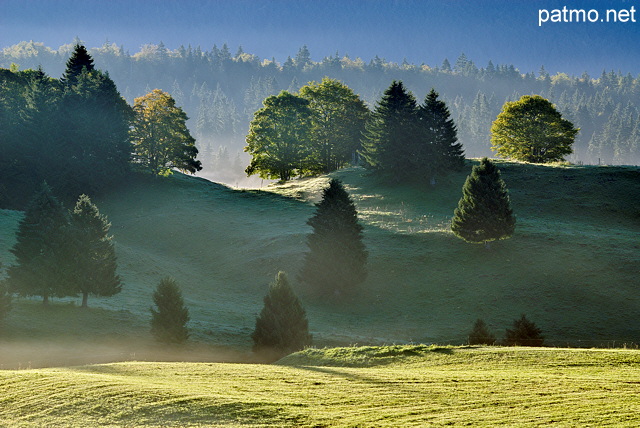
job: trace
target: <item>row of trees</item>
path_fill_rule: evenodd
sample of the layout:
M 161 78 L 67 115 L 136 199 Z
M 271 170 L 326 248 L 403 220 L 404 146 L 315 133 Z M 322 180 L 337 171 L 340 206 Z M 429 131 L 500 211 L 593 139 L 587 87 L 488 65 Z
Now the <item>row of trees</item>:
M 507 346 L 542 346 L 544 342 L 544 337 L 541 329 L 536 326 L 536 324 L 528 319 L 524 313 L 519 319 L 514 320 L 511 329 L 506 329 L 503 344 Z M 490 331 L 486 323 L 481 319 L 477 319 L 473 327 L 468 336 L 468 343 L 471 345 L 494 345 L 498 343 L 496 336 Z
M 186 125 L 187 116 L 167 93 L 158 90 L 135 100 L 133 108 L 122 98 L 109 74 L 96 69 L 91 57 L 82 45 L 77 45 L 67 63 L 67 68 L 59 80 L 47 76 L 42 69 L 19 72 L 0 68 L 0 204 L 5 207 L 23 208 L 29 195 L 33 194 L 42 181 L 47 181 L 66 200 L 72 200 L 82 193 L 98 194 L 111 187 L 129 173 L 131 162 L 153 173 L 167 172 L 171 167 L 193 172 L 201 169 L 201 164 L 195 160 L 198 151 Z

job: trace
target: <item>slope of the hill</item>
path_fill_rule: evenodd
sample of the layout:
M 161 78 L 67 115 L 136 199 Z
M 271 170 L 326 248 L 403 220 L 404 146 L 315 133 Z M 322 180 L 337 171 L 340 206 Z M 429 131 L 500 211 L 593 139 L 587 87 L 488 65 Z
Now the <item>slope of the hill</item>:
M 413 346 L 390 346 L 311 350 L 289 356 L 275 365 L 134 362 L 40 370 L 0 371 L 0 424 L 15 427 L 68 426 L 285 426 L 310 427 L 333 426 L 420 427 L 429 425 L 516 426 L 558 425 L 563 426 L 637 426 L 639 422 L 640 399 L 637 380 L 640 376 L 640 352 L 636 350 L 587 350 L 544 348 L 468 348 Z
M 462 242 L 448 232 L 448 225 L 469 169 L 453 175 L 431 187 L 393 186 L 368 175 L 364 169 L 352 168 L 331 175 L 343 179 L 359 210 L 369 255 L 369 277 L 357 299 L 325 303 L 311 301 L 302 294 L 316 344 L 419 342 L 463 343 L 474 320 L 480 316 L 499 337 L 522 312 L 539 325 L 550 344 L 597 345 L 603 342 L 640 341 L 638 278 L 640 271 L 640 175 L 639 168 L 546 166 L 499 162 L 519 221 L 513 238 L 495 243 L 490 250 Z M 249 338 L 269 283 L 278 270 L 288 271 L 293 281 L 300 268 L 309 227 L 305 224 L 328 177 L 318 177 L 253 191 L 234 190 L 208 181 L 177 174 L 169 179 L 138 179 L 96 203 L 110 219 L 118 253 L 119 269 L 125 284 L 122 293 L 109 299 L 90 298 L 89 305 L 95 309 L 118 311 L 115 317 L 103 311 L 87 336 L 102 329 L 122 335 L 147 335 L 151 295 L 160 278 L 169 274 L 178 280 L 191 313 L 192 337 L 197 341 L 248 348 Z M 19 300 L 6 321 L 6 333 L 15 338 L 27 333 L 34 320 L 45 330 L 48 323 L 64 330 L 65 317 L 58 321 L 29 302 Z M 2 259 L 11 263 L 7 250 L 13 242 L 10 232 L 20 218 L 18 212 L 2 211 Z

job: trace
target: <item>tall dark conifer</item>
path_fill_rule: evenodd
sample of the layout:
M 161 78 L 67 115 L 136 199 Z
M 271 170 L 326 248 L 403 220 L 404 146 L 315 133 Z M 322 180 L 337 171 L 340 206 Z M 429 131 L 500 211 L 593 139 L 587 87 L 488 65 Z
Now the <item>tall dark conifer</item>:
M 186 325 L 190 318 L 188 310 L 185 306 L 181 291 L 175 279 L 166 277 L 161 280 L 153 294 L 153 300 L 156 306 L 151 308 L 152 317 L 151 322 L 151 331 L 157 341 L 169 344 L 182 344 L 189 338 L 189 332 Z
M 277 358 L 302 349 L 307 346 L 311 345 L 312 337 L 308 329 L 308 322 L 305 310 L 294 293 L 284 272 L 280 272 L 276 275 L 275 282 L 270 285 L 268 293 L 264 299 L 264 306 L 256 320 L 256 325 L 251 337 L 254 343 L 253 350 L 273 358 Z
M 65 280 L 69 265 L 67 255 L 69 220 L 66 210 L 53 194 L 49 186 L 44 183 L 29 204 L 23 218 L 19 224 L 15 244 L 11 250 L 15 257 L 16 263 L 8 269 L 8 281 L 11 291 L 26 296 L 42 296 L 44 305 L 48 304 L 49 297 L 70 295 Z
M 83 70 L 90 72 L 94 69 L 94 61 L 86 49 L 82 44 L 77 43 L 74 47 L 74 51 L 66 63 L 66 69 L 61 79 L 61 80 L 65 85 L 70 86 L 75 85 L 79 76 L 82 74 Z
M 361 155 L 366 167 L 376 171 L 397 181 L 406 178 L 413 173 L 417 128 L 417 104 L 413 95 L 406 90 L 402 82 L 393 81 L 390 87 L 385 91 L 383 96 L 376 106 L 366 127 L 365 138 L 363 138 Z
M 88 195 L 81 195 L 78 200 L 71 215 L 72 257 L 72 275 L 70 281 L 79 293 L 83 295 L 82 307 L 87 307 L 88 295 L 111 296 L 121 291 L 121 281 L 116 272 L 116 255 L 111 236 L 108 235 L 110 224 L 105 216 L 100 213 L 96 205 L 92 203 Z
M 424 139 L 420 145 L 420 149 L 416 151 L 417 156 L 418 168 L 424 169 L 426 173 L 436 174 L 443 173 L 455 169 L 461 169 L 464 165 L 464 151 L 457 138 L 457 128 L 444 101 L 439 99 L 439 94 L 432 88 L 419 110 L 421 133 Z
M 316 205 L 317 211 L 307 222 L 313 229 L 307 240 L 309 251 L 305 256 L 304 265 L 300 274 L 300 280 L 308 285 L 312 293 L 317 295 L 332 296 L 352 293 L 358 284 L 362 283 L 367 277 L 366 264 L 368 254 L 362 241 L 362 232 L 363 228 L 358 222 L 357 213 L 355 205 L 339 180 L 332 179 L 328 187 L 324 190 L 322 200 Z
M 451 228 L 454 234 L 467 242 L 488 244 L 489 241 L 509 238 L 514 233 L 516 221 L 510 205 L 510 200 L 506 186 L 500 175 L 498 168 L 488 158 L 483 158 L 479 166 L 474 166 L 471 173 L 467 178 L 462 189 L 463 195 L 459 202 L 458 206 L 455 210 Z

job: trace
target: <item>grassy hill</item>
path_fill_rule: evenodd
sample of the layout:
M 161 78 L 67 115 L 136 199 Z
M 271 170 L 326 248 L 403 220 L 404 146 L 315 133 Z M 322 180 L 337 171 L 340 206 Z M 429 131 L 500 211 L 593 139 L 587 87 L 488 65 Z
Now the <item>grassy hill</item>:
M 370 253 L 368 278 L 358 299 L 330 303 L 314 302 L 301 293 L 317 345 L 425 342 L 462 344 L 475 318 L 482 317 L 498 336 L 523 312 L 543 330 L 549 344 L 591 345 L 640 341 L 638 277 L 640 273 L 640 170 L 634 167 L 547 166 L 499 162 L 518 220 L 514 238 L 495 243 L 490 251 L 461 241 L 448 232 L 448 225 L 469 169 L 453 175 L 431 187 L 394 186 L 371 177 L 362 168 L 347 169 L 331 175 L 343 180 L 356 202 L 365 230 L 365 242 Z M 300 180 L 259 190 L 236 190 L 200 179 L 177 174 L 169 179 L 138 178 L 109 196 L 96 201 L 112 222 L 124 286 L 122 294 L 107 299 L 89 298 L 90 309 L 84 312 L 68 299 L 48 311 L 32 300 L 18 299 L 5 324 L 4 339 L 22 344 L 25 337 L 38 339 L 62 337 L 83 342 L 86 348 L 107 340 L 147 347 L 149 310 L 153 290 L 162 276 L 172 275 L 180 282 L 190 313 L 194 341 L 248 350 L 250 335 L 268 285 L 278 270 L 286 270 L 293 279 L 301 266 L 306 236 L 311 229 L 305 224 L 328 177 Z M 0 210 L 0 257 L 4 265 L 11 263 L 9 251 L 20 212 Z
M 427 346 L 391 346 L 309 350 L 290 356 L 273 365 L 201 363 L 152 363 L 132 362 L 64 368 L 0 372 L 0 424 L 15 427 L 56 426 L 282 426 L 317 427 L 334 426 L 419 427 L 431 425 L 512 426 L 637 426 L 640 419 L 640 396 L 637 389 L 640 376 L 640 353 L 636 350 L 592 350 L 545 348 L 466 348 Z

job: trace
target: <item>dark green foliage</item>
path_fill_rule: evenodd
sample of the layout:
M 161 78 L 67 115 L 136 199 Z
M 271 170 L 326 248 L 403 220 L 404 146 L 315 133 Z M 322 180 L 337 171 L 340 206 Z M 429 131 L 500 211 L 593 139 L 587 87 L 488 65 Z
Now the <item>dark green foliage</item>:
M 264 306 L 256 320 L 255 329 L 251 336 L 254 343 L 253 348 L 254 352 L 262 353 L 274 358 L 278 358 L 311 345 L 312 337 L 309 333 L 306 313 L 299 300 L 294 293 L 284 272 L 280 272 L 276 275 L 275 282 L 270 285 L 268 293 L 264 299 Z
M 458 141 L 456 126 L 444 101 L 440 100 L 437 92 L 433 88 L 426 97 L 424 103 L 419 109 L 420 130 L 423 139 L 415 152 L 416 168 L 418 172 L 423 171 L 422 176 L 428 174 L 432 176 L 436 174 L 441 174 L 451 170 L 460 170 L 464 165 L 464 152 L 462 146 Z
M 496 341 L 496 337 L 489 331 L 488 327 L 485 322 L 481 319 L 477 319 L 469 335 L 468 339 L 469 345 L 493 345 Z
M 110 224 L 105 216 L 100 214 L 97 206 L 93 204 L 87 195 L 80 195 L 71 216 L 72 256 L 71 254 L 72 272 L 69 280 L 73 288 L 83 295 L 82 307 L 87 307 L 88 294 L 100 296 L 111 296 L 121 291 L 121 279 L 116 273 L 116 255 L 111 236 L 108 235 Z
M 471 173 L 467 178 L 462 188 L 463 194 L 454 213 L 451 229 L 455 235 L 471 243 L 486 243 L 490 241 L 509 238 L 514 233 L 516 220 L 510 205 L 510 201 L 506 185 L 501 178 L 498 168 L 488 158 L 483 158 L 479 166 L 474 166 Z
M 411 175 L 414 169 L 413 165 L 414 149 L 417 137 L 417 113 L 418 109 L 416 101 L 412 94 L 406 90 L 402 82 L 394 81 L 377 104 L 366 127 L 365 137 L 362 142 L 362 148 L 361 155 L 366 167 L 375 171 L 396 181 L 406 178 Z
M 66 69 L 60 81 L 69 87 L 77 83 L 78 78 L 82 73 L 83 71 L 90 72 L 94 69 L 93 59 L 89 54 L 84 46 L 80 44 L 76 44 L 74 47 L 74 51 L 66 63 Z
M 0 281 L 0 327 L 3 321 L 6 317 L 11 309 L 11 296 L 9 293 L 8 287 L 6 281 Z
M 8 269 L 8 281 L 11 291 L 24 296 L 42 296 L 46 305 L 50 296 L 65 296 L 70 294 L 65 280 L 69 272 L 69 265 L 67 255 L 68 247 L 69 219 L 66 210 L 53 194 L 49 186 L 44 182 L 40 189 L 33 198 L 27 208 L 24 217 L 19 224 L 15 245 L 11 250 L 17 260 L 15 264 Z
M 189 335 L 188 329 L 186 325 L 189 320 L 189 316 L 188 309 L 185 307 L 182 295 L 179 287 L 174 279 L 169 277 L 164 277 L 160 282 L 153 294 L 153 298 L 156 308 L 151 308 L 152 317 L 151 322 L 151 331 L 157 341 L 170 344 L 182 344 L 188 339 Z
M 357 285 L 363 282 L 367 277 L 366 264 L 368 255 L 362 240 L 362 232 L 363 228 L 358 222 L 357 213 L 355 205 L 339 180 L 332 179 L 328 187 L 324 189 L 322 199 L 316 206 L 316 212 L 307 222 L 313 229 L 307 240 L 309 251 L 305 256 L 304 265 L 300 274 L 300 280 L 309 286 L 313 294 L 328 296 L 337 296 L 354 292 Z
M 524 314 L 522 314 L 521 318 L 514 321 L 513 325 L 513 329 L 506 329 L 506 333 L 504 343 L 508 346 L 542 346 L 545 338 L 541 335 L 542 331 L 533 322 L 528 320 Z

